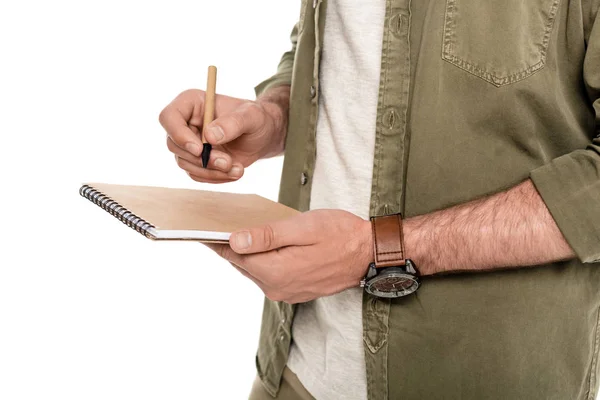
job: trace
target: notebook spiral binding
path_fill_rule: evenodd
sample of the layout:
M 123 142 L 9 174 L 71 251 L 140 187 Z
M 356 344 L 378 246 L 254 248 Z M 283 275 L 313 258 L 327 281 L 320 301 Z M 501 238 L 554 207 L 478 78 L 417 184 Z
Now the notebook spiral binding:
M 89 200 L 111 214 L 125 224 L 143 235 L 152 239 L 152 235 L 149 234 L 148 230 L 156 227 L 136 215 L 103 193 L 88 185 L 83 185 L 80 189 L 80 195 Z

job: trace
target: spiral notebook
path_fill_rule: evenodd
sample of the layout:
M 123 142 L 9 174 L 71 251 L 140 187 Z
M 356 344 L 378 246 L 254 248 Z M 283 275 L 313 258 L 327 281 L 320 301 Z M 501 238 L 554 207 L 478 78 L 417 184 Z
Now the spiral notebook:
M 297 215 L 298 211 L 255 194 L 245 194 L 185 189 L 143 186 L 120 185 L 101 183 L 86 183 L 80 189 L 80 194 L 131 228 L 153 240 L 192 240 L 215 243 L 227 243 L 231 233 L 236 230 L 256 226 Z

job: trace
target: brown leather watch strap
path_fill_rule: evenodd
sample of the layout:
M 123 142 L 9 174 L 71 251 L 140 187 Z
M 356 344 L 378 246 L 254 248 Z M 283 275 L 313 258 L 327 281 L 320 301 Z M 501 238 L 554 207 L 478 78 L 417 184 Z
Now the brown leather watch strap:
M 373 235 L 375 267 L 377 268 L 393 266 L 402 266 L 406 264 L 404 252 L 404 242 L 402 224 L 402 218 L 400 214 L 376 217 L 371 218 L 372 229 Z

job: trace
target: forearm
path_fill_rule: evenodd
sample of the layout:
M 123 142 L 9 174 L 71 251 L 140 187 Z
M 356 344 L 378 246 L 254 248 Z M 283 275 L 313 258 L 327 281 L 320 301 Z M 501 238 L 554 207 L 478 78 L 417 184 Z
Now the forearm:
M 565 240 L 531 181 L 527 180 L 511 189 L 480 199 L 428 214 L 406 219 L 404 226 L 406 249 L 406 256 L 413 260 L 423 275 L 449 272 L 490 270 L 504 268 L 530 266 L 573 258 L 575 254 Z
M 284 150 L 287 131 L 289 110 L 290 92 L 290 85 L 284 85 L 272 88 L 261 94 L 256 100 L 271 116 L 274 122 L 273 133 L 273 139 L 270 146 L 261 158 L 270 158 L 281 154 Z

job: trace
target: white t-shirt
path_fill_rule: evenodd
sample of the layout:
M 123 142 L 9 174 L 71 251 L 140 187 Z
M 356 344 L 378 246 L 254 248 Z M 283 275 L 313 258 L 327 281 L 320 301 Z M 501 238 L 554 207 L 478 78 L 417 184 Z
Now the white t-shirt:
M 320 74 L 319 116 L 317 123 L 317 155 L 312 187 L 310 209 L 342 209 L 368 220 L 371 190 L 383 31 L 386 1 L 328 0 Z M 367 399 L 365 364 L 362 335 L 362 289 L 357 287 L 331 296 L 298 305 L 292 328 L 293 341 L 287 365 L 298 377 L 307 390 L 318 400 Z

